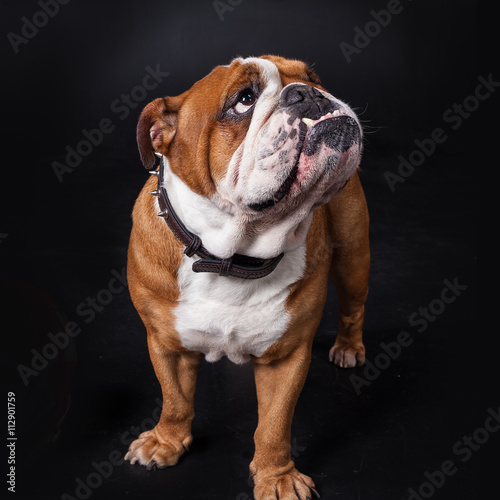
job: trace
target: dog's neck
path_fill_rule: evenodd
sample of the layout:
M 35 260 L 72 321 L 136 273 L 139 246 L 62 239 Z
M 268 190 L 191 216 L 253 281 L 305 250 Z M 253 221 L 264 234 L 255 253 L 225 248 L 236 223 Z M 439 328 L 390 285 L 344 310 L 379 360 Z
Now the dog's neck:
M 192 191 L 178 176 L 171 172 L 167 159 L 164 157 L 164 177 L 163 186 L 167 191 L 173 208 L 188 230 L 199 237 L 208 251 L 222 258 L 228 258 L 235 254 L 239 254 L 266 259 L 275 257 L 282 253 L 291 251 L 304 244 L 312 219 L 312 213 L 306 214 L 295 213 L 280 220 L 264 223 L 252 221 L 247 215 L 233 210 L 216 195 L 214 199 L 208 199 Z

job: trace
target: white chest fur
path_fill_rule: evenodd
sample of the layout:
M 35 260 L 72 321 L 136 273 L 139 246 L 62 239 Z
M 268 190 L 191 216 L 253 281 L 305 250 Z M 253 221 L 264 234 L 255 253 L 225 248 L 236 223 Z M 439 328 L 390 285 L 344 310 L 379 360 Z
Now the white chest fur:
M 223 277 L 210 273 L 194 273 L 191 268 L 192 264 L 196 259 L 185 256 L 178 272 L 178 281 L 181 293 L 175 312 L 176 320 L 176 328 L 184 347 L 204 353 L 207 361 L 215 361 L 226 355 L 232 362 L 241 363 L 248 361 L 251 355 L 260 356 L 284 334 L 290 319 L 285 306 L 289 293 L 289 286 L 298 280 L 303 276 L 305 265 L 305 244 L 285 255 L 277 267 L 269 276 L 254 280 L 247 280 L 231 277 Z

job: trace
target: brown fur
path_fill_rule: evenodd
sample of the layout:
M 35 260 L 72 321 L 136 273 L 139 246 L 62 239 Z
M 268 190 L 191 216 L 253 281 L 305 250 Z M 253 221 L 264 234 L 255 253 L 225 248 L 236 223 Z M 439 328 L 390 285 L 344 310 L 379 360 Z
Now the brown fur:
M 290 437 L 293 412 L 308 371 L 314 335 L 321 319 L 326 297 L 328 275 L 334 281 L 339 297 L 339 330 L 335 344 L 330 353 L 330 360 L 344 368 L 364 363 L 365 350 L 362 341 L 362 328 L 369 273 L 368 211 L 359 178 L 355 173 L 340 196 L 316 210 L 307 238 L 306 271 L 305 277 L 291 287 L 286 307 L 292 319 L 286 333 L 260 357 L 253 359 L 258 400 L 259 421 L 255 436 L 255 455 L 250 467 L 255 483 L 254 497 L 258 500 L 280 499 L 303 500 L 310 497 L 315 485 L 311 479 L 297 471 L 291 457 Z M 153 197 L 148 194 L 157 187 L 155 178 L 148 181 L 138 197 L 133 213 L 133 226 L 128 254 L 128 275 L 131 297 L 146 327 L 151 360 L 162 389 L 163 407 L 159 424 L 132 443 L 126 458 L 161 467 L 174 465 L 192 441 L 191 426 L 196 378 L 201 355 L 184 349 L 174 328 L 174 311 L 179 294 L 176 272 L 181 263 L 183 247 L 156 213 Z M 245 136 L 248 124 L 214 124 L 221 105 L 221 88 L 226 81 L 231 83 L 222 93 L 225 97 L 251 76 L 253 69 L 234 64 L 229 68 L 217 68 L 189 91 L 176 98 L 157 99 L 145 107 L 138 128 L 138 143 L 145 166 L 151 167 L 154 149 L 168 156 L 172 169 L 193 191 L 209 197 L 215 191 L 215 181 L 224 175 L 229 159 Z M 320 87 L 319 78 L 304 63 L 265 55 L 278 66 L 284 85 L 299 80 Z

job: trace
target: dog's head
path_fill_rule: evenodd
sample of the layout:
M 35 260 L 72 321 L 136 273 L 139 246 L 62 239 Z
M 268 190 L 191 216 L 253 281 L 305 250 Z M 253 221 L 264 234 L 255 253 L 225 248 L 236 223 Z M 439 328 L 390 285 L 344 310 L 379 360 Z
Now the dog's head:
M 149 169 L 154 165 L 154 151 L 159 152 L 167 158 L 170 169 L 194 192 L 213 201 L 226 211 L 243 214 L 251 220 L 285 217 L 300 208 L 303 215 L 340 193 L 359 165 L 362 146 L 362 129 L 354 112 L 344 103 L 331 95 L 323 88 L 317 75 L 304 62 L 273 56 L 264 56 L 259 58 L 235 59 L 230 65 L 217 67 L 188 91 L 176 97 L 159 98 L 147 105 L 141 114 L 137 131 L 138 144 L 144 166 Z

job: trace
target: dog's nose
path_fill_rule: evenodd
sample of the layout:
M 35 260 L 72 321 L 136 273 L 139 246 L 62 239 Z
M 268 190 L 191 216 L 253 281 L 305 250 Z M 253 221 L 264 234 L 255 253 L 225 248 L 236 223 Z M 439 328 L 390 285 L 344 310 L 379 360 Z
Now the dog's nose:
M 322 99 L 326 99 L 322 93 L 317 89 L 309 85 L 299 84 L 292 84 L 285 87 L 282 92 L 281 99 L 283 105 L 288 106 L 299 103 L 303 101 L 308 101 Z
M 318 119 L 327 113 L 335 111 L 338 107 L 331 100 L 327 98 L 317 89 L 311 85 L 299 84 L 291 84 L 284 88 L 280 97 L 280 106 L 284 108 L 293 107 L 295 111 L 303 116 L 314 119 Z

